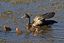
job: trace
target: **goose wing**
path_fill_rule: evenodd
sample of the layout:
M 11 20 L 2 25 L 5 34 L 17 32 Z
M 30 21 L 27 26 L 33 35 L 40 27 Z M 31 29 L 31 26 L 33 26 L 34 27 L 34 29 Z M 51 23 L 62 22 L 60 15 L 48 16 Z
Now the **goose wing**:
M 55 13 L 56 12 L 48 12 L 50 13 L 46 13 L 41 16 L 45 19 L 48 19 L 54 17 Z
M 38 23 L 36 24 L 41 24 L 41 21 L 46 20 L 44 19 L 48 19 L 54 17 L 55 13 L 56 12 L 48 12 L 50 13 L 46 13 L 42 15 L 37 15 L 33 20 L 32 24 Z M 39 20 L 40 22 L 38 22 Z

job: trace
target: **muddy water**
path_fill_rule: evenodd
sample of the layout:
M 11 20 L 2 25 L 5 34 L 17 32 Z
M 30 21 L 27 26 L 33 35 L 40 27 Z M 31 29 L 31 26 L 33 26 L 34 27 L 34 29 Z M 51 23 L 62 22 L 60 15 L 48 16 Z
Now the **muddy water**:
M 64 2 L 63 0 L 56 0 L 58 1 L 54 0 L 42 0 L 38 1 L 29 3 L 23 3 L 17 4 L 13 4 L 9 2 L 0 2 L 0 39 L 1 43 L 6 43 L 4 42 L 9 43 L 64 43 L 64 4 L 63 6 Z M 32 34 L 26 35 L 25 23 L 26 25 L 27 21 L 27 20 L 19 18 L 22 16 L 26 13 L 28 13 L 32 16 L 31 21 L 33 18 L 33 17 L 39 14 L 44 14 L 42 13 L 50 12 L 51 11 L 55 11 L 56 13 L 55 17 L 51 18 L 52 19 L 57 21 L 59 22 L 51 26 L 51 30 L 45 33 L 40 36 L 36 36 L 30 35 Z M 3 25 L 9 25 L 12 29 L 12 31 L 10 32 L 4 32 L 3 29 Z M 16 26 L 17 27 L 21 28 L 19 29 L 23 31 L 23 34 L 21 35 L 17 35 L 15 31 Z M 3 12 L 9 11 L 8 10 L 13 12 L 11 14 L 5 13 Z

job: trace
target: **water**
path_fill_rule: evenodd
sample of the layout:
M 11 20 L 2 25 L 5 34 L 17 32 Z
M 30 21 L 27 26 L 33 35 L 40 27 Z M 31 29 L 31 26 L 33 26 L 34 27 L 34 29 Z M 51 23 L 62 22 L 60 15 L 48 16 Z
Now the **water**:
M 38 0 L 35 2 L 27 3 L 23 3 L 17 4 L 15 5 L 9 2 L 0 2 L 0 32 L 1 30 L 0 34 L 0 38 L 2 43 L 6 43 L 4 42 L 9 43 L 64 43 L 64 18 L 63 20 L 64 16 L 64 8 L 63 10 L 64 6 L 63 3 L 64 5 L 64 0 L 56 0 L 58 1 L 54 0 L 42 0 L 38 1 Z M 32 18 L 38 14 L 42 14 L 47 12 L 51 12 L 49 11 L 55 11 L 56 15 L 52 18 L 50 18 L 59 22 L 57 23 L 53 25 L 52 24 L 51 31 L 47 31 L 49 32 L 42 34 L 44 35 L 38 36 L 26 35 L 26 34 L 25 30 L 26 32 L 25 25 L 27 22 L 28 21 L 24 19 L 20 19 L 20 17 L 24 15 L 26 13 L 28 13 L 33 16 L 32 17 L 31 19 L 34 19 Z M 8 33 L 5 33 L 3 30 L 3 25 L 9 25 L 12 29 L 12 31 Z M 16 35 L 15 28 L 17 27 L 21 28 L 19 29 L 23 31 L 23 34 L 18 36 Z M 8 10 L 15 12 L 12 14 L 3 14 L 4 11 L 7 11 Z

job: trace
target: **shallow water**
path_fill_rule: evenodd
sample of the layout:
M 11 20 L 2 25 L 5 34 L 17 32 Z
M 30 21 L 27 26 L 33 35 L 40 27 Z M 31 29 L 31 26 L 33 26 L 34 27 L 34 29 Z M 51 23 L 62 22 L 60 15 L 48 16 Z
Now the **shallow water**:
M 9 43 L 64 43 L 64 8 L 63 10 L 64 6 L 63 3 L 64 5 L 64 0 L 56 0 L 58 1 L 54 0 L 41 0 L 39 1 L 38 1 L 30 3 L 23 3 L 17 4 L 15 5 L 9 2 L 0 2 L 0 39 L 2 40 L 0 40 L 2 43 L 6 43 L 4 42 Z M 28 21 L 24 19 L 20 19 L 20 17 L 24 15 L 25 13 L 29 13 L 32 17 L 31 19 L 34 19 L 32 18 L 38 14 L 42 14 L 47 12 L 51 12 L 49 11 L 55 11 L 56 15 L 54 16 L 56 17 L 50 18 L 59 22 L 51 26 L 51 30 L 46 33 L 42 34 L 44 35 L 38 36 L 33 36 L 30 34 L 31 35 L 26 35 L 26 33 L 25 30 L 26 32 L 25 25 L 27 22 Z M 12 29 L 12 31 L 10 32 L 4 32 L 3 29 L 3 25 L 9 25 Z M 21 28 L 19 29 L 23 31 L 23 34 L 18 36 L 15 31 L 16 26 L 17 27 Z M 11 14 L 4 14 L 3 12 L 7 11 L 8 10 L 13 11 L 13 13 Z

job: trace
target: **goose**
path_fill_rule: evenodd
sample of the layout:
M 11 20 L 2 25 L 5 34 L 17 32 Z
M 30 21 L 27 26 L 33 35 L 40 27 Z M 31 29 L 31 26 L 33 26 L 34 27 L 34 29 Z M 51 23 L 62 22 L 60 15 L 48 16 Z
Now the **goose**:
M 38 31 L 39 30 L 41 26 L 46 25 L 51 25 L 55 23 L 58 23 L 54 20 L 45 20 L 53 17 L 54 17 L 55 13 L 56 12 L 50 12 L 46 13 L 42 15 L 38 15 L 34 18 L 32 24 L 30 21 L 30 17 L 27 13 L 23 16 L 20 18 L 28 18 L 29 19 L 29 23 L 27 25 L 27 29 L 31 31 Z
M 4 31 L 7 32 L 11 31 L 11 28 L 8 26 L 4 25 Z
M 17 35 L 23 34 L 22 33 L 22 31 L 17 27 L 16 26 L 16 31 Z
M 38 15 L 34 18 L 32 24 L 30 21 L 30 17 L 27 13 L 23 16 L 20 18 L 28 18 L 29 20 L 28 24 L 31 25 L 31 23 L 34 27 L 35 26 L 39 24 L 40 24 L 44 23 L 41 21 L 45 21 L 45 19 L 48 19 L 54 17 L 55 13 L 56 12 L 49 12 L 42 15 Z

